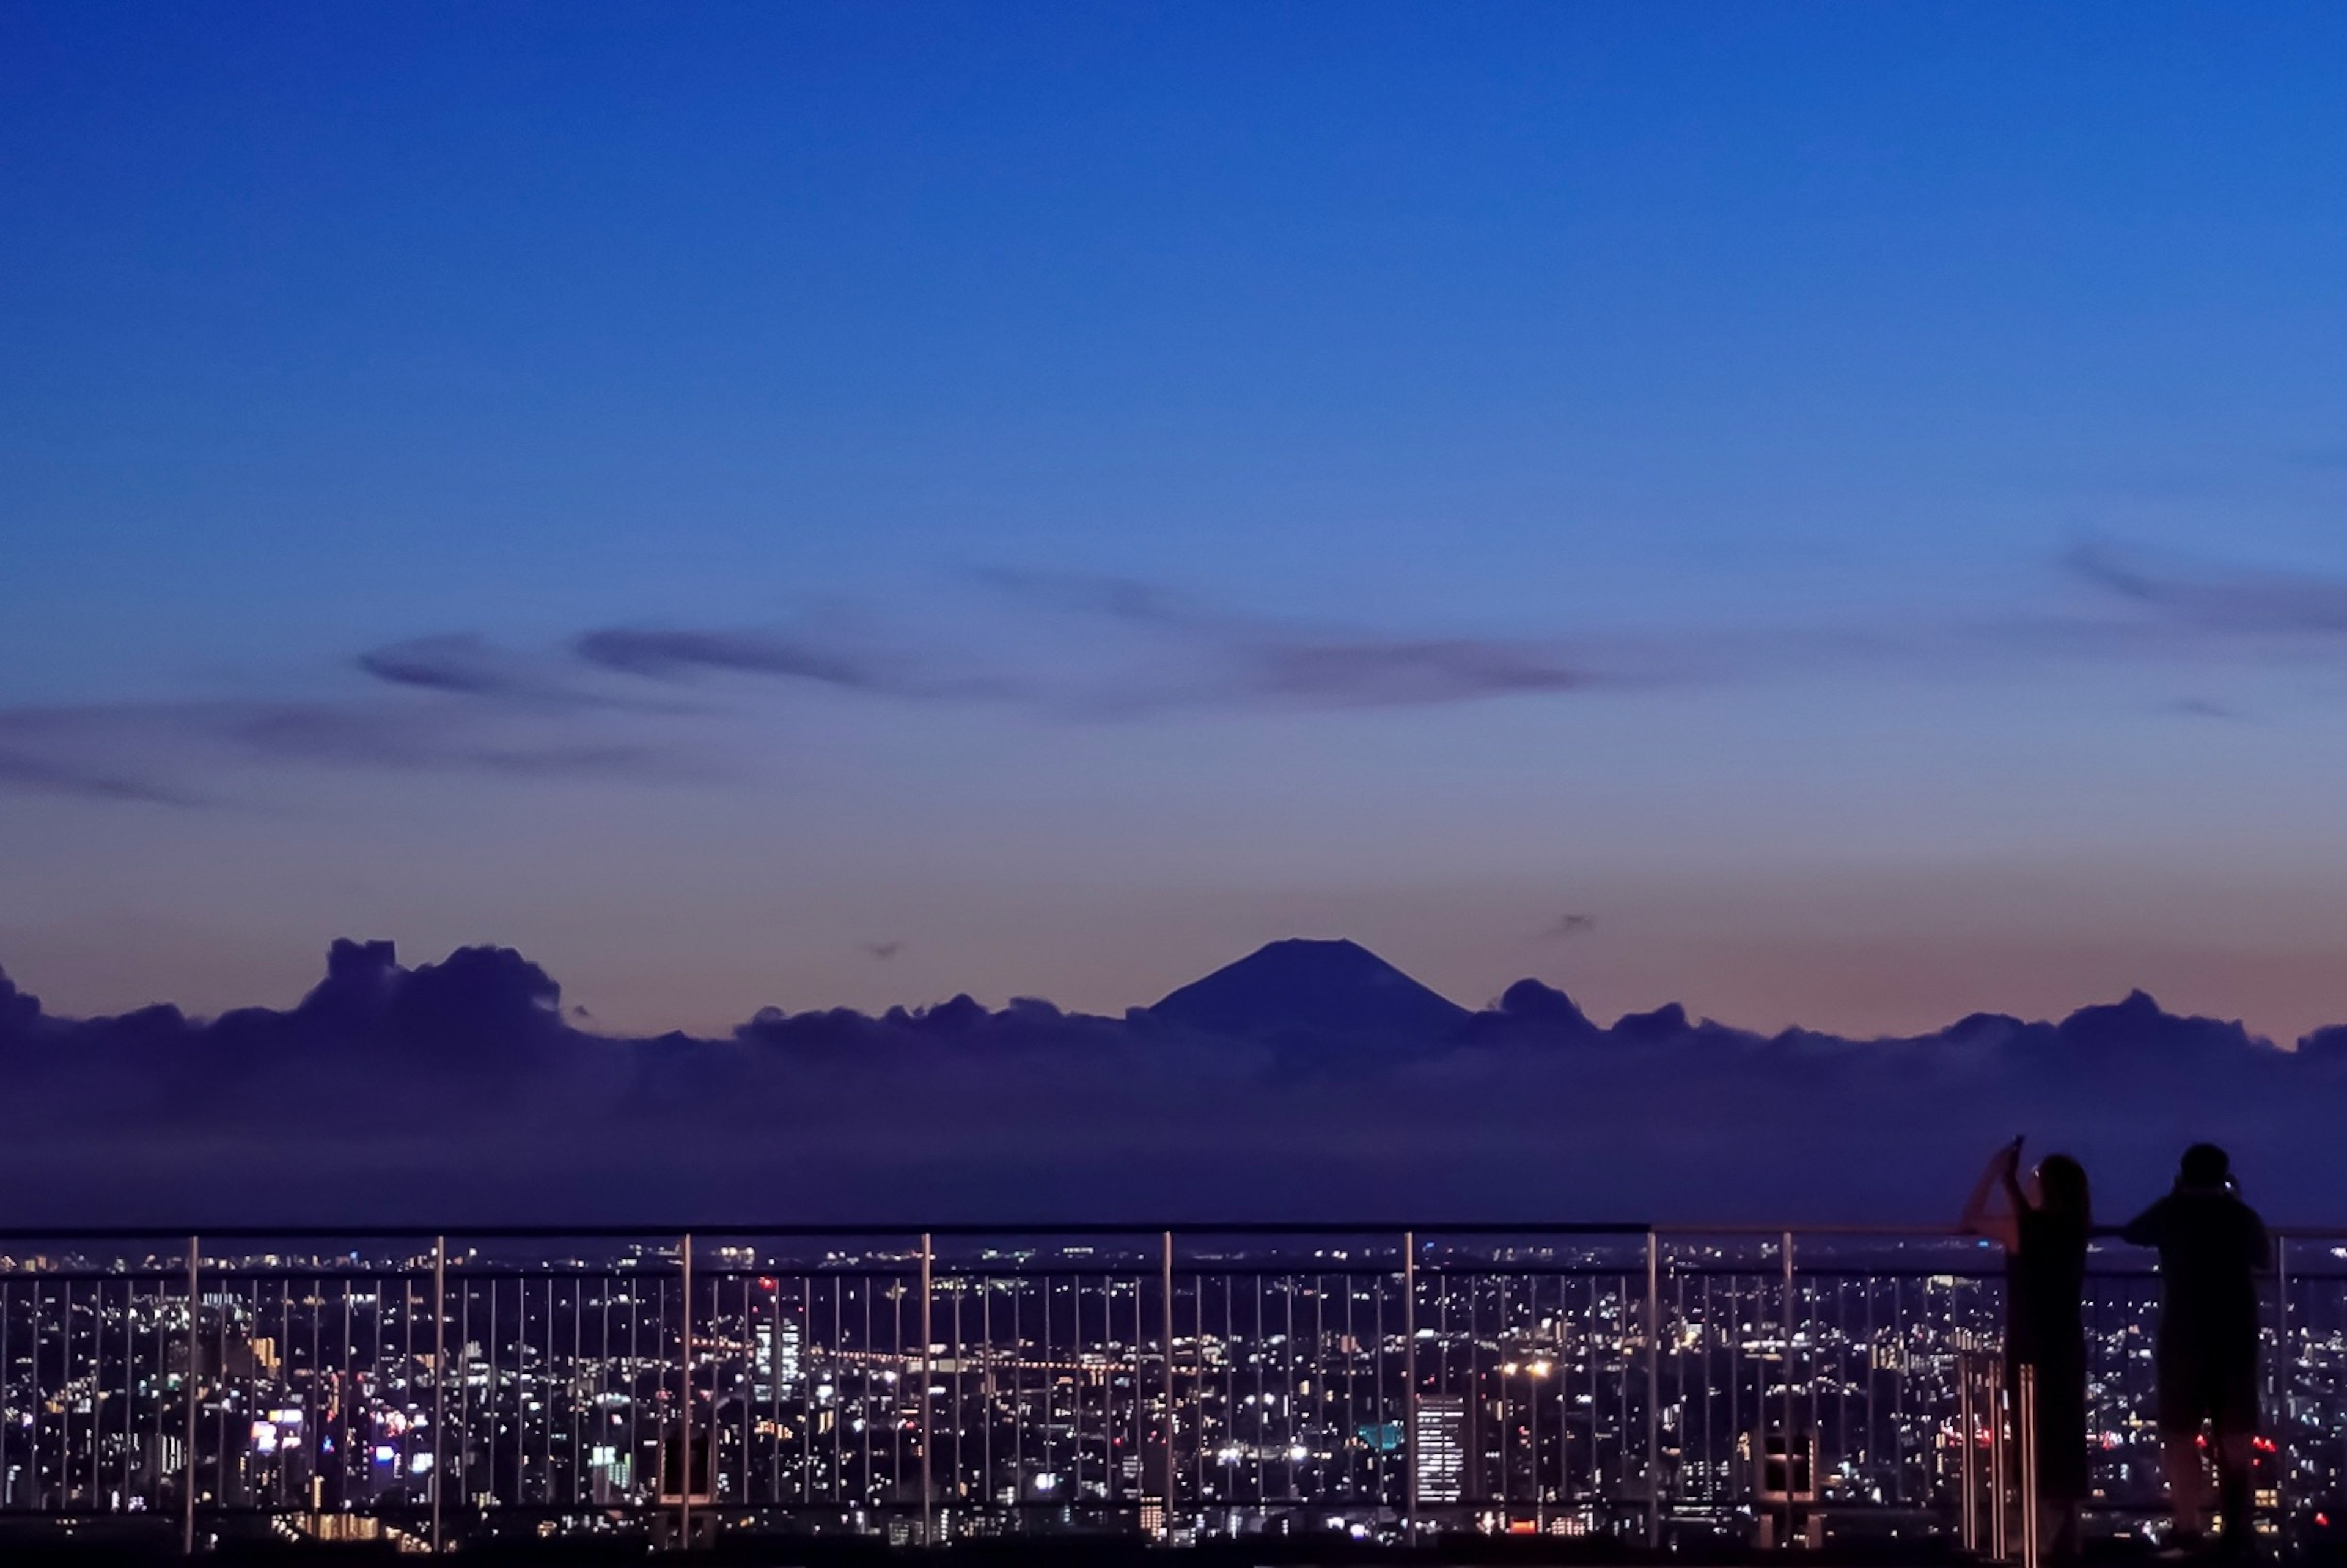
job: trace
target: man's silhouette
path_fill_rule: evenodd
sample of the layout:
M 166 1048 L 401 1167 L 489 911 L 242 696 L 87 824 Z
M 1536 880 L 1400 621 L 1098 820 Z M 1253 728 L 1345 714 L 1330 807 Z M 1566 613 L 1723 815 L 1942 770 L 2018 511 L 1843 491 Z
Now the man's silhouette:
M 2159 1430 L 2178 1547 L 2198 1546 L 2204 1509 L 2199 1439 L 2204 1421 L 2209 1428 L 2218 1465 L 2224 1544 L 2229 1552 L 2246 1553 L 2253 1542 L 2251 1461 L 2259 1416 L 2259 1298 L 2256 1276 L 2270 1267 L 2270 1245 L 2262 1221 L 2239 1196 L 2225 1151 L 2204 1143 L 2186 1151 L 2173 1190 L 2124 1228 L 2126 1241 L 2158 1249 L 2163 1299 L 2156 1350 Z

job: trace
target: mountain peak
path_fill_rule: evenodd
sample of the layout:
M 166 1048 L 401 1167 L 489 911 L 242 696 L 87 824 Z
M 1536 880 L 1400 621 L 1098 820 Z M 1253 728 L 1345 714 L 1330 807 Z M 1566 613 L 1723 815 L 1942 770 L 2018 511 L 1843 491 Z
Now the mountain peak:
M 1276 941 L 1166 996 L 1147 1010 L 1160 1020 L 1204 1031 L 1245 1036 L 1314 1036 L 1348 1038 L 1368 1043 L 1392 1044 L 1438 1040 L 1459 1030 L 1470 1014 L 1357 943 L 1347 939 L 1293 938 Z

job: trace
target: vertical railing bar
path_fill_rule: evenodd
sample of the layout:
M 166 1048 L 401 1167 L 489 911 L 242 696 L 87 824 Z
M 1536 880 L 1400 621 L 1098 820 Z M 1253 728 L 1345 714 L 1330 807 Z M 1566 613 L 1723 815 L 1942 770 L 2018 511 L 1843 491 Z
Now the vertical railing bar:
M 1349 1271 L 1342 1276 L 1345 1290 L 1344 1337 L 1340 1344 L 1345 1378 L 1344 1430 L 1350 1434 L 1360 1430 L 1358 1402 L 1358 1338 L 1356 1314 L 1358 1286 Z M 1344 1446 L 1347 1494 L 1349 1500 L 1358 1501 L 1362 1496 L 1358 1460 L 1354 1447 L 1349 1443 Z
M 104 1283 L 101 1279 L 93 1286 L 95 1300 L 92 1307 L 91 1416 L 89 1426 L 89 1508 L 94 1512 L 98 1508 L 101 1493 L 100 1454 L 105 1419 L 104 1355 L 105 1335 Z
M 554 1365 L 554 1298 L 552 1276 L 548 1274 L 542 1282 L 543 1332 L 540 1364 L 537 1373 L 538 1382 L 550 1388 L 547 1407 L 548 1419 L 539 1424 L 541 1457 L 539 1495 L 541 1503 L 549 1505 L 555 1502 L 553 1454 L 554 1439 L 552 1415 L 555 1406 L 550 1393 Z M 528 1403 L 522 1389 L 526 1385 L 517 1386 L 518 1418 L 526 1424 Z M 517 1482 L 517 1495 L 528 1499 L 525 1446 L 524 1474 Z M 522 1294 L 523 1343 L 527 1342 L 526 1286 Z M 521 1371 L 518 1358 L 518 1374 Z
M 343 1512 L 350 1512 L 352 1494 L 364 1486 L 366 1445 L 363 1436 L 356 1443 L 350 1440 L 351 1427 L 358 1413 L 354 1291 L 357 1277 L 355 1271 L 340 1276 L 337 1282 L 342 1299 L 343 1337 L 341 1348 L 342 1368 L 335 1383 L 339 1391 L 338 1409 L 343 1440 L 337 1444 Z M 354 1479 L 354 1459 L 357 1460 L 359 1477 Z M 228 1449 L 223 1443 L 223 1462 Z
M 753 1249 L 747 1261 L 750 1271 L 737 1277 L 739 1307 L 738 1319 L 752 1359 L 741 1400 L 739 1483 L 738 1506 L 746 1508 L 752 1504 L 752 1457 L 753 1439 L 755 1311 L 753 1304 L 753 1286 L 757 1276 L 758 1261 Z
M 1555 1407 L 1559 1439 L 1558 1452 L 1562 1454 L 1565 1417 L 1562 1396 L 1566 1351 L 1563 1329 L 1563 1317 L 1561 1281 L 1549 1281 L 1550 1287 L 1557 1291 L 1556 1312 L 1557 1332 L 1543 1341 L 1548 1353 L 1553 1355 L 1551 1368 L 1553 1380 L 1546 1385 L 1553 1392 L 1549 1402 Z M 1561 1495 L 1562 1486 L 1547 1485 L 1538 1421 L 1534 1422 L 1533 1476 L 1538 1530 L 1543 1533 L 1549 1528 L 1545 1506 L 1554 1493 Z M 1532 1282 L 1532 1327 L 1537 1333 L 1541 1323 L 1539 1302 L 1542 1283 L 1536 1276 Z
M 2266 1409 L 2273 1412 L 2265 1422 L 2275 1433 L 2273 1460 L 2274 1520 L 2286 1549 L 2289 1512 L 2286 1491 L 2290 1471 L 2290 1436 L 2291 1429 L 2285 1370 L 2289 1333 L 2287 1235 L 2277 1233 L 2273 1238 L 2274 1291 L 2275 1301 L 2274 1348 L 2267 1360 L 2269 1387 Z
M 1727 1317 L 1732 1332 L 1725 1337 L 1723 1350 L 1727 1365 L 1728 1395 L 1728 1441 L 1732 1449 L 1741 1440 L 1742 1401 L 1747 1375 L 1743 1348 L 1753 1337 L 1746 1332 L 1745 1308 L 1739 1305 L 1739 1283 L 1746 1276 L 1731 1273 L 1725 1281 Z M 1765 1394 L 1756 1385 L 1754 1442 L 1765 1442 Z M 1758 1276 L 1753 1276 L 1752 1310 L 1757 1314 L 1760 1294 Z
M 997 1287 L 993 1280 L 980 1276 L 980 1308 L 979 1330 L 981 1370 L 979 1380 L 983 1419 L 980 1423 L 979 1464 L 981 1507 L 990 1510 L 996 1506 L 997 1492 L 993 1462 L 996 1416 L 999 1395 L 999 1364 L 991 1332 L 992 1305 Z
M 2000 1563 L 2006 1559 L 2008 1549 L 2008 1503 L 2006 1486 L 2007 1428 L 2004 1379 L 2000 1376 L 1995 1388 L 1991 1392 L 1990 1465 L 1989 1471 L 1991 1502 L 1991 1556 Z
M 1225 1447 L 1235 1451 L 1238 1429 L 1236 1411 L 1238 1408 L 1236 1360 L 1232 1348 L 1236 1338 L 1234 1276 L 1226 1272 L 1222 1275 L 1221 1342 L 1223 1348 L 1224 1386 L 1223 1399 L 1224 1424 L 1223 1437 Z M 1221 1476 L 1220 1498 L 1226 1511 L 1237 1501 L 1240 1475 L 1235 1459 Z
M 131 1284 L 127 1273 L 121 1286 L 120 1344 L 122 1361 L 122 1382 L 120 1390 L 123 1410 L 120 1487 L 112 1511 L 128 1511 L 133 1488 L 129 1450 L 133 1444 L 131 1411 L 135 1401 L 135 1377 L 136 1349 Z
M 2039 1490 L 2036 1415 L 2036 1366 L 2024 1362 L 2017 1370 L 2019 1408 L 2016 1416 L 2020 1465 L 2020 1503 L 2022 1514 L 2022 1568 L 2038 1568 L 2040 1545 Z
M 1905 1421 L 1908 1378 L 1909 1350 L 1905 1312 L 1905 1282 L 1894 1276 L 1891 1282 L 1892 1334 L 1899 1348 L 1899 1368 L 1892 1384 L 1892 1423 L 1903 1444 L 1907 1425 Z M 1905 1504 L 1908 1468 L 1902 1448 L 1894 1472 L 1894 1501 Z M 1927 1483 L 1924 1495 L 1929 1496 L 1931 1489 Z M 1958 1320 L 1952 1309 L 1951 1322 Z
M 1163 1485 L 1163 1529 L 1170 1539 L 1176 1518 L 1177 1479 L 1177 1389 L 1175 1368 L 1174 1234 L 1170 1228 L 1161 1234 L 1160 1272 L 1163 1399 L 1163 1431 L 1164 1478 Z
M 309 1327 L 313 1419 L 305 1424 L 305 1436 L 313 1445 L 313 1462 L 309 1502 L 317 1501 L 322 1496 L 324 1470 L 323 1433 L 326 1381 L 323 1318 L 323 1284 L 318 1271 L 320 1259 L 313 1252 L 307 1258 L 312 1269 L 312 1283 L 305 1299 L 309 1309 Z M 221 1325 L 223 1365 L 225 1361 L 225 1311 Z
M 1480 1440 L 1485 1401 L 1473 1394 L 1477 1378 L 1475 1348 L 1480 1347 L 1479 1321 L 1481 1302 L 1485 1293 L 1476 1288 L 1477 1280 L 1469 1282 L 1467 1341 L 1471 1347 L 1466 1372 L 1470 1391 L 1467 1399 L 1466 1446 L 1471 1462 L 1463 1467 L 1466 1472 L 1465 1496 L 1497 1502 L 1501 1529 L 1506 1529 L 1510 1515 L 1512 1460 L 1508 1417 L 1508 1378 L 1503 1361 L 1494 1369 L 1496 1396 L 1490 1403 L 1498 1441 Z M 1504 1347 L 1507 1337 L 1507 1281 L 1496 1273 L 1497 1256 L 1492 1261 L 1495 1271 L 1489 1280 L 1495 1310 L 1493 1345 Z M 1488 1459 L 1498 1459 L 1499 1484 L 1495 1497 L 1491 1489 Z
M 1298 1292 L 1305 1276 L 1291 1270 L 1281 1276 L 1280 1287 L 1284 1299 L 1283 1332 L 1286 1341 L 1283 1361 L 1284 1386 L 1281 1394 L 1283 1445 L 1286 1458 L 1286 1501 L 1301 1501 L 1303 1467 L 1309 1461 L 1310 1445 L 1303 1442 L 1303 1433 L 1309 1429 L 1309 1400 L 1300 1401 L 1296 1394 L 1298 1385 L 1298 1341 L 1296 1330 L 1296 1309 Z M 1307 1450 L 1304 1459 L 1296 1458 L 1299 1447 Z
M 572 1279 L 572 1334 L 570 1342 L 569 1394 L 571 1440 L 569 1457 L 569 1497 L 572 1507 L 584 1506 L 589 1501 L 593 1446 L 588 1430 L 589 1410 L 596 1403 L 591 1398 L 584 1402 L 579 1397 L 587 1358 L 585 1355 L 583 1297 L 589 1283 L 584 1276 Z M 608 1367 L 608 1337 L 606 1333 L 599 1363 Z M 607 1295 L 607 1287 L 598 1284 L 599 1295 Z
M 189 1238 L 186 1266 L 188 1307 L 187 1409 L 183 1466 L 182 1554 L 192 1555 L 195 1550 L 196 1489 L 197 1481 L 196 1450 L 198 1435 L 200 1343 L 198 1327 L 200 1294 L 200 1237 L 191 1234 Z
M 37 1511 L 46 1511 L 39 1479 L 43 1473 L 42 1458 L 44 1439 L 49 1435 L 50 1424 L 46 1416 L 50 1402 L 43 1394 L 43 1352 L 46 1318 L 43 1303 L 42 1283 L 37 1277 L 30 1282 L 28 1299 L 30 1310 L 28 1327 L 30 1337 L 29 1358 L 31 1372 L 27 1468 L 32 1485 L 31 1504 Z M 190 1368 L 195 1361 L 192 1348 L 189 1357 Z M 188 1380 L 192 1386 L 192 1373 Z
M 1268 1467 L 1262 1457 L 1267 1445 L 1268 1419 L 1266 1383 L 1265 1327 L 1266 1303 L 1270 1286 L 1268 1276 L 1258 1275 L 1253 1288 L 1254 1351 L 1250 1358 L 1255 1366 L 1255 1446 L 1254 1500 L 1259 1507 L 1268 1501 Z
M 862 1305 L 863 1327 L 860 1343 L 866 1359 L 864 1375 L 860 1380 L 860 1405 L 862 1419 L 860 1465 L 862 1505 L 871 1506 L 881 1494 L 876 1483 L 873 1450 L 874 1413 L 877 1400 L 872 1358 L 876 1342 L 874 1310 L 876 1288 L 875 1276 L 868 1271 L 862 1275 L 858 1296 Z M 901 1496 L 896 1489 L 901 1476 L 892 1474 L 887 1501 L 895 1501 Z
M 693 1243 L 691 1232 L 681 1236 L 680 1367 L 681 1397 L 679 1417 L 680 1444 L 680 1550 L 691 1551 L 692 1543 L 692 1370 L 693 1350 L 692 1320 L 692 1276 Z
M 0 1489 L 5 1489 L 5 1479 L 8 1473 L 8 1432 L 13 1424 L 14 1364 L 11 1343 L 13 1318 L 13 1293 L 6 1279 L 0 1277 Z M 159 1403 L 158 1452 L 161 1450 Z M 0 1491 L 0 1507 L 8 1501 L 4 1491 Z M 162 1314 L 158 1311 L 159 1353 L 159 1329 Z
M 138 1333 L 133 1277 L 125 1277 L 123 1297 L 124 1407 L 122 1472 L 122 1506 L 126 1511 L 134 1506 L 137 1485 L 136 1463 L 138 1411 L 137 1385 Z M 0 1462 L 0 1473 L 5 1473 L 5 1462 Z
M 955 1368 L 952 1381 L 950 1430 L 953 1433 L 953 1464 L 947 1494 L 957 1501 L 967 1498 L 969 1469 L 965 1439 L 966 1413 L 971 1407 L 967 1385 L 970 1359 L 965 1314 L 972 1276 L 965 1273 L 957 1278 L 953 1297 L 950 1356 Z M 976 1512 L 982 1513 L 985 1504 L 985 1480 L 981 1473 Z M 981 1409 L 984 1379 L 980 1374 Z M 984 1287 L 982 1278 L 979 1281 L 981 1298 Z
M 1414 1546 L 1419 1540 L 1419 1487 L 1416 1312 L 1417 1301 L 1415 1232 L 1403 1232 L 1404 1331 L 1405 1335 L 1404 1368 L 1406 1394 L 1403 1409 L 1406 1495 L 1405 1542 Z
M 74 1432 L 72 1389 L 74 1383 L 74 1356 L 73 1280 L 69 1276 L 59 1283 L 59 1427 L 56 1471 L 58 1479 L 57 1500 L 60 1508 L 70 1512 L 76 1465 L 71 1445 Z
M 436 1554 L 445 1552 L 443 1501 L 446 1489 L 445 1446 L 446 1392 L 446 1236 L 436 1235 L 434 1242 L 433 1281 L 434 1378 L 433 1446 L 431 1497 L 431 1550 Z
M 774 1437 L 770 1451 L 769 1498 L 779 1507 L 784 1501 L 783 1471 L 784 1419 L 783 1411 L 784 1289 L 784 1276 L 781 1271 L 782 1256 L 774 1257 L 774 1276 L 772 1348 L 769 1358 L 769 1416 Z
M 934 1366 L 932 1345 L 932 1294 L 934 1254 L 932 1233 L 921 1234 L 919 1330 L 921 1337 L 921 1373 L 919 1432 L 921 1447 L 919 1471 L 922 1499 L 922 1544 L 925 1549 L 933 1547 L 932 1398 Z
M 1694 1443 L 1687 1390 L 1688 1360 L 1686 1338 L 1697 1340 L 1700 1373 L 1703 1382 L 1703 1501 L 1707 1501 L 1717 1491 L 1712 1470 L 1714 1461 L 1716 1403 L 1712 1363 L 1714 1333 L 1710 1279 L 1707 1274 L 1698 1283 L 1697 1333 L 1683 1337 L 1676 1364 L 1683 1456 Z M 1683 1326 L 1687 1321 L 1686 1282 L 1685 1272 L 1675 1271 L 1674 1294 L 1676 1315 Z
M 1335 1403 L 1328 1387 L 1327 1362 L 1327 1323 L 1326 1302 L 1328 1280 L 1325 1275 L 1315 1275 L 1313 1296 L 1313 1386 L 1316 1391 L 1311 1407 L 1313 1412 L 1309 1430 L 1317 1432 L 1326 1428 L 1327 1413 Z M 1325 1492 L 1330 1477 L 1316 1450 L 1311 1460 L 1317 1490 Z
M 835 1405 L 831 1425 L 833 1442 L 831 1478 L 832 1501 L 835 1503 L 844 1502 L 846 1493 L 845 1424 L 840 1416 L 846 1404 L 846 1379 L 844 1369 L 835 1374 L 833 1400 Z M 842 1297 L 844 1275 L 834 1275 L 829 1281 L 833 1307 L 830 1350 L 836 1362 L 844 1343 L 844 1305 Z
M 489 1286 L 489 1388 L 491 1432 L 487 1447 L 489 1460 L 489 1482 L 492 1497 L 498 1505 L 515 1505 L 522 1501 L 521 1482 L 527 1427 L 522 1419 L 522 1361 L 526 1349 L 526 1279 L 517 1276 L 512 1282 L 516 1285 L 517 1319 L 514 1330 L 515 1361 L 510 1388 L 515 1434 L 513 1483 L 509 1492 L 502 1489 L 497 1471 L 498 1460 L 495 1425 L 499 1409 L 507 1397 L 507 1382 L 497 1365 L 503 1339 L 499 1327 L 500 1285 L 493 1279 Z
M 1659 1547 L 1661 1495 L 1659 1378 L 1661 1327 L 1659 1283 L 1659 1245 L 1657 1233 L 1650 1227 L 1645 1235 L 1647 1545 L 1650 1550 Z
M 1870 1275 L 1864 1285 L 1865 1339 L 1865 1452 L 1869 1468 L 1879 1475 L 1881 1470 L 1881 1449 L 1879 1445 L 1878 1400 L 1880 1371 L 1877 1366 L 1879 1332 L 1877 1315 L 1879 1282 Z M 1893 1452 L 1893 1489 L 1897 1488 L 1895 1442 L 1891 1446 Z M 1894 1358 L 1893 1376 L 1901 1375 Z
M 1977 1551 L 1978 1534 L 1976 1481 L 1974 1388 L 1977 1373 L 1973 1352 L 1961 1350 L 1956 1358 L 1959 1442 L 1958 1484 L 1960 1488 L 1958 1517 L 1960 1547 L 1967 1555 Z
M 1790 1550 L 1796 1520 L 1794 1496 L 1796 1492 L 1795 1435 L 1796 1392 L 1793 1369 L 1796 1303 L 1796 1270 L 1793 1232 L 1783 1231 L 1780 1241 L 1782 1285 L 1780 1308 L 1783 1339 L 1781 1371 L 1784 1381 L 1783 1407 L 1785 1469 L 1784 1477 L 1784 1549 Z

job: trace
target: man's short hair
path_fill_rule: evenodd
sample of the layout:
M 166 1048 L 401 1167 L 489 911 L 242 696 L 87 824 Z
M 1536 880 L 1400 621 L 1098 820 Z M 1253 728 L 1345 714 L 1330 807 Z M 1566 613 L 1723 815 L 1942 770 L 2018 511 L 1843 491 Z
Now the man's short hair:
M 2192 1145 L 2182 1156 L 2179 1173 L 2186 1184 L 2200 1187 L 2221 1186 L 2230 1175 L 2229 1157 L 2222 1148 L 2212 1143 L 2202 1143 Z

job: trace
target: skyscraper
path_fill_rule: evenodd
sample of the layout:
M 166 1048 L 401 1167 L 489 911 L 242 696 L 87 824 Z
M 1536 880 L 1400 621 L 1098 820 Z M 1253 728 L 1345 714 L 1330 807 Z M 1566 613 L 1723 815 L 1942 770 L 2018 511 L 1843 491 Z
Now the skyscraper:
M 1423 1503 L 1456 1503 L 1465 1499 L 1467 1410 L 1464 1397 L 1455 1395 L 1421 1395 L 1413 1416 L 1413 1459 L 1419 1501 Z

